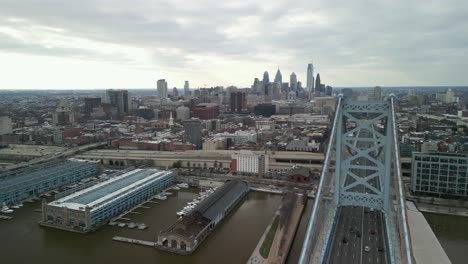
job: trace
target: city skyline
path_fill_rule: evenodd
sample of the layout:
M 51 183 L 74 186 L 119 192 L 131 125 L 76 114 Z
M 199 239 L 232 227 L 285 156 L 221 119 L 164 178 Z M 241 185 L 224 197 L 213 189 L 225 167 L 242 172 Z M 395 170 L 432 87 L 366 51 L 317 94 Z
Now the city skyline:
M 189 79 L 192 87 L 229 86 L 250 87 L 254 78 L 260 76 L 266 70 L 273 74 L 279 66 L 283 73 L 295 72 L 302 83 L 306 83 L 307 62 L 314 61 L 314 72 L 322 73 L 325 83 L 335 87 L 358 86 L 436 86 L 440 85 L 461 86 L 468 84 L 468 79 L 463 72 L 467 65 L 467 22 L 462 18 L 468 8 L 464 3 L 430 2 L 417 1 L 410 4 L 400 1 L 388 3 L 312 3 L 300 1 L 292 5 L 286 0 L 268 4 L 256 1 L 244 1 L 240 3 L 222 3 L 207 0 L 200 3 L 188 3 L 176 0 L 170 1 L 127 3 L 123 2 L 110 5 L 105 1 L 81 1 L 65 6 L 58 1 L 51 0 L 47 2 L 22 4 L 15 1 L 1 1 L 0 6 L 0 66 L 3 72 L 0 89 L 89 89 L 98 87 L 109 88 L 156 88 L 155 80 L 166 79 L 169 87 L 183 87 L 184 81 Z

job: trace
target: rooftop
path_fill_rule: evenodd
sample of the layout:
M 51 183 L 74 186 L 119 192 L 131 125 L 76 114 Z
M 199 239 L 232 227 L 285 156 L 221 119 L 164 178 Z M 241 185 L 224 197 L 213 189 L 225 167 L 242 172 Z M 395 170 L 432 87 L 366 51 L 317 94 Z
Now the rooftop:
M 48 204 L 78 210 L 83 210 L 87 207 L 90 207 L 92 211 L 108 203 L 129 191 L 132 189 L 151 183 L 163 176 L 167 175 L 171 172 L 156 170 L 158 169 L 136 169 L 95 185 L 91 187 L 72 194 L 50 203 Z

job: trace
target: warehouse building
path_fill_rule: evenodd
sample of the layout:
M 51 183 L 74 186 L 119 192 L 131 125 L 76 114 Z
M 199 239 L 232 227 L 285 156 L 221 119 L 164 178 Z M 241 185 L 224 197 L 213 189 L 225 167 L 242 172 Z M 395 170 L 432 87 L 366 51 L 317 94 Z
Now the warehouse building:
M 37 197 L 41 194 L 52 190 L 78 181 L 84 178 L 95 176 L 98 172 L 99 168 L 99 162 L 75 159 L 70 159 L 66 160 L 58 160 L 32 165 L 15 170 L 6 172 L 0 174 L 0 205 L 4 203 L 8 205 L 13 205 L 18 204 L 25 200 Z
M 72 194 L 50 203 L 42 205 L 42 220 L 41 225 L 83 233 L 93 231 L 113 218 L 132 208 L 172 185 L 173 185 L 175 175 L 170 171 L 163 171 L 155 169 L 135 169 L 88 188 Z
M 159 249 L 184 255 L 191 254 L 215 228 L 243 198 L 249 191 L 248 183 L 238 180 L 227 181 L 222 187 L 219 187 L 216 191 L 201 202 L 187 215 L 182 217 L 175 223 L 165 230 L 160 232 L 157 242 L 155 246 Z
M 468 197 L 468 156 L 463 154 L 449 153 L 427 153 L 413 152 L 412 157 L 412 166 L 411 189 L 415 194 L 430 195 L 434 195 L 446 198 L 457 198 Z

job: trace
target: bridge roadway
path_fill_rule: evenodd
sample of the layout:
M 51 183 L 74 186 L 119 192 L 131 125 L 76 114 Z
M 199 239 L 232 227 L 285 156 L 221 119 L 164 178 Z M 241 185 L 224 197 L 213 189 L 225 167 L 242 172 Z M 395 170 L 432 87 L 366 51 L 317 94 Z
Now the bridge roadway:
M 333 264 L 351 263 L 381 264 L 385 264 L 386 260 L 385 249 L 384 245 L 383 214 L 376 210 L 372 212 L 367 208 L 361 207 L 355 207 L 347 206 L 338 209 L 338 220 L 333 237 L 332 246 L 328 258 L 328 263 Z M 365 246 L 369 246 L 371 251 L 367 252 L 364 251 Z M 374 236 L 370 232 L 371 228 L 375 230 Z M 346 243 L 342 243 L 344 238 L 346 238 Z M 359 238 L 357 232 L 361 233 Z M 384 249 L 380 252 L 378 248 Z

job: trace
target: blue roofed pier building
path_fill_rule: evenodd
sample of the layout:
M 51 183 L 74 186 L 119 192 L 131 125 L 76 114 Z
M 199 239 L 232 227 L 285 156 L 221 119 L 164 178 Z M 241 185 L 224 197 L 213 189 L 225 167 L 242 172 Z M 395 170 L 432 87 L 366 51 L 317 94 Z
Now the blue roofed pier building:
M 82 179 L 94 176 L 99 172 L 99 161 L 93 161 L 74 159 L 58 160 L 32 165 L 14 170 L 0 173 L 0 204 L 13 205 L 18 204 L 28 199 L 35 198 L 42 194 L 58 188 L 78 181 Z
M 160 192 L 173 185 L 175 176 L 172 171 L 166 171 L 155 169 L 136 169 L 117 176 L 88 188 L 69 195 L 47 204 L 43 202 L 42 209 L 42 220 L 40 224 L 44 226 L 52 227 L 76 232 L 85 233 L 93 231 L 113 218 L 120 215 Z

